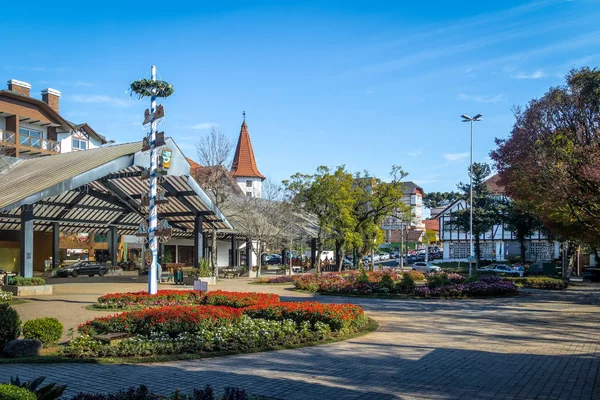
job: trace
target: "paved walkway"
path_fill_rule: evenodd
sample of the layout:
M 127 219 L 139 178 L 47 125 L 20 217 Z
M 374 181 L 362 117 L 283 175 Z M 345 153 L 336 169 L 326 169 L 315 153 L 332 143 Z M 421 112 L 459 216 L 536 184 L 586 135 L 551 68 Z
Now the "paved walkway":
M 70 392 L 115 390 L 143 383 L 163 394 L 177 388 L 187 390 L 209 383 L 219 389 L 228 386 L 242 387 L 251 393 L 268 395 L 284 399 L 600 399 L 600 286 L 584 285 L 561 292 L 537 292 L 514 298 L 502 299 L 440 301 L 368 299 L 316 296 L 319 301 L 330 302 L 348 301 L 360 305 L 381 324 L 376 332 L 350 341 L 309 348 L 199 360 L 154 364 L 122 365 L 66 364 L 34 365 L 0 365 L 0 382 L 16 374 L 25 379 L 44 375 L 49 380 L 68 384 Z M 55 295 L 44 300 L 16 306 L 25 319 L 41 315 L 56 315 L 73 326 L 98 313 L 83 309 L 103 292 L 144 289 L 143 283 L 115 283 L 111 285 L 90 283 L 71 283 L 55 286 Z M 290 300 L 302 300 L 314 296 L 294 292 L 285 286 L 248 285 L 243 279 L 221 282 L 218 287 L 228 290 L 276 292 Z

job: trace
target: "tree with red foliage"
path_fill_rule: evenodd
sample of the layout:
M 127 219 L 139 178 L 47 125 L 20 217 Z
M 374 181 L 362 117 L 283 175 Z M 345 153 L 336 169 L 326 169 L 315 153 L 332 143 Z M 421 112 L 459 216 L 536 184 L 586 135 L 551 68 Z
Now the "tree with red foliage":
M 538 217 L 550 232 L 562 239 L 586 243 L 594 247 L 600 247 L 600 71 L 596 69 L 582 68 L 568 73 L 565 86 L 551 88 L 542 98 L 532 100 L 526 107 L 515 111 L 516 122 L 508 139 L 495 139 L 498 146 L 491 154 L 508 196 L 518 201 L 521 206 Z

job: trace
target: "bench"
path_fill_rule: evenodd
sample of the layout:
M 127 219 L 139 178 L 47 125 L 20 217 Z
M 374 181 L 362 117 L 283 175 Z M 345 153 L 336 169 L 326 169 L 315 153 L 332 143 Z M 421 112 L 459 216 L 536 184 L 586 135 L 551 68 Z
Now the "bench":
M 101 335 L 97 335 L 93 336 L 93 339 L 100 341 L 103 343 L 108 344 L 111 346 L 114 346 L 125 339 L 130 337 L 131 335 L 128 333 L 120 332 L 116 332 L 114 333 L 110 333 Z
M 239 278 L 241 274 L 241 270 L 240 270 L 233 268 L 226 268 L 222 269 L 222 271 L 225 279 L 232 278 Z

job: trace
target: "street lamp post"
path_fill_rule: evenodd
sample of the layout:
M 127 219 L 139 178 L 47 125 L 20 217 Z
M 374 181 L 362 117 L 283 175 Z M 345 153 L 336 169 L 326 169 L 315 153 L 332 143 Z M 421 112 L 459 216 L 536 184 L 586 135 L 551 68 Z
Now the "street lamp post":
M 470 185 L 470 221 L 469 228 L 470 246 L 469 269 L 469 276 L 473 275 L 472 274 L 472 262 L 474 254 L 473 243 L 473 180 L 472 176 L 473 156 L 473 122 L 481 121 L 482 114 L 478 114 L 472 118 L 464 114 L 460 116 L 463 118 L 463 122 L 470 122 L 470 131 L 471 135 L 470 140 L 470 165 L 469 169 Z

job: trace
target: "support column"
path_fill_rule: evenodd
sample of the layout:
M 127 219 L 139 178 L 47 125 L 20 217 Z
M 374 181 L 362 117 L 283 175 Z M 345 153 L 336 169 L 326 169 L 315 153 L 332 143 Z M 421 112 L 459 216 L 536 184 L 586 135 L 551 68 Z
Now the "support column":
M 60 227 L 58 222 L 53 222 L 52 225 L 52 268 L 54 269 L 59 267 L 60 263 Z
M 114 268 L 117 264 L 117 254 L 118 246 L 117 241 L 118 235 L 117 226 L 110 226 L 108 234 L 108 249 L 111 262 Z
M 237 259 L 237 242 L 235 234 L 232 234 L 231 237 L 231 255 L 232 261 L 231 266 L 235 267 L 238 266 Z
M 248 269 L 248 271 L 251 271 L 252 266 L 253 268 L 252 257 L 252 243 L 250 239 L 248 237 L 246 240 L 246 266 Z
M 21 209 L 20 255 L 21 259 L 20 262 L 21 266 L 20 270 L 21 276 L 30 278 L 33 277 L 33 241 L 34 237 L 33 229 L 34 225 L 33 220 L 33 205 L 23 205 Z
M 203 232 L 202 234 L 203 248 L 202 257 L 200 258 L 205 258 L 210 259 L 209 254 L 209 243 L 208 232 Z
M 194 243 L 193 264 L 193 268 L 198 268 L 200 262 L 204 255 L 204 243 L 205 243 L 202 225 L 205 218 L 201 215 L 197 215 L 195 218 L 194 229 L 194 234 L 193 239 Z
M 313 269 L 317 267 L 316 262 L 317 262 L 316 258 L 317 252 L 317 240 L 316 238 L 312 238 L 311 241 L 311 268 L 313 268 Z

